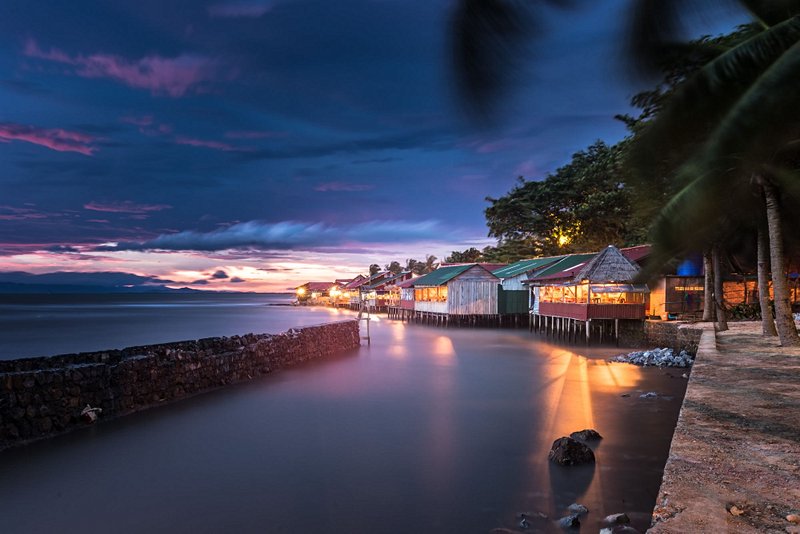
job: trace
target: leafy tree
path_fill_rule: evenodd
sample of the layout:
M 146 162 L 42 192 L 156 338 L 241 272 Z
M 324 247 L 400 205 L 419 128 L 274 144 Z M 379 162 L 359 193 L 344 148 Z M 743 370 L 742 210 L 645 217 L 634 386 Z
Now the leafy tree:
M 418 275 L 430 273 L 438 267 L 436 256 L 431 255 L 427 255 L 425 261 L 421 261 L 414 259 L 406 259 L 406 271 L 410 271 Z
M 709 56 L 690 58 L 697 70 L 673 84 L 667 94 L 656 91 L 643 99 L 643 124 L 629 123 L 637 134 L 630 161 L 637 174 L 669 181 L 672 191 L 666 204 L 654 221 L 652 235 L 656 249 L 650 265 L 653 269 L 688 250 L 708 247 L 727 229 L 745 224 L 748 217 L 764 209 L 769 244 L 777 329 L 782 345 L 800 345 L 800 337 L 792 319 L 785 273 L 784 232 L 787 198 L 797 185 L 797 140 L 800 130 L 797 111 L 800 107 L 800 0 L 740 0 L 736 3 L 752 14 L 755 22 L 740 28 L 718 47 L 696 48 Z M 515 42 L 519 33 L 492 21 L 509 19 L 509 11 L 522 5 L 491 1 L 477 8 L 478 0 L 461 0 L 457 5 L 455 40 L 459 51 L 471 51 L 461 40 L 479 48 L 483 42 L 493 43 L 480 52 L 462 56 L 460 66 L 473 74 L 461 77 L 467 83 L 484 86 L 481 98 L 492 92 L 485 87 L 505 78 L 486 76 L 486 66 L 512 49 L 502 44 Z M 688 15 L 688 8 L 710 2 L 706 0 L 687 2 L 660 0 L 637 0 L 631 34 L 632 49 L 638 53 L 639 64 L 654 67 L 670 53 L 686 53 L 686 45 L 675 46 L 681 34 L 676 25 Z M 762 201 L 754 201 L 753 186 L 759 190 Z
M 645 172 L 656 154 L 678 155 L 674 179 L 681 189 L 675 194 L 656 220 L 653 229 L 658 258 L 668 258 L 691 247 L 706 244 L 719 229 L 720 221 L 744 226 L 754 214 L 765 213 L 775 302 L 775 319 L 781 345 L 800 345 L 800 339 L 792 317 L 785 271 L 784 236 L 785 191 L 796 186 L 796 175 L 785 170 L 796 168 L 798 123 L 796 110 L 800 104 L 797 86 L 800 81 L 800 1 L 773 2 L 743 1 L 758 21 L 740 30 L 725 50 L 689 77 L 675 89 L 655 118 L 647 123 L 637 139 L 632 155 L 634 164 Z M 656 7 L 647 2 L 639 5 L 639 18 L 646 24 L 664 16 L 664 9 L 675 8 L 668 3 Z M 641 37 L 656 49 L 664 46 L 670 34 L 661 32 Z M 752 195 L 754 185 L 761 195 Z
M 392 262 L 384 267 L 385 270 L 390 272 L 395 275 L 397 275 L 403 272 L 403 266 L 397 261 L 392 261 Z
M 541 181 L 527 181 L 520 177 L 517 186 L 502 198 L 486 198 L 491 204 L 485 211 L 490 236 L 499 238 L 499 254 L 513 260 L 529 257 L 601 249 L 610 244 L 623 245 L 641 241 L 641 236 L 636 235 L 638 221 L 632 219 L 630 211 L 631 190 L 626 185 L 626 172 L 622 164 L 626 143 L 611 146 L 598 141 L 585 150 L 574 154 L 570 163 L 558 169 Z
M 376 264 L 371 264 L 369 267 L 369 272 L 370 276 L 372 276 L 380 272 L 381 270 L 380 265 Z
M 463 251 L 452 251 L 450 255 L 446 257 L 444 261 L 447 263 L 475 263 L 483 261 L 483 253 L 475 247 L 472 247 Z

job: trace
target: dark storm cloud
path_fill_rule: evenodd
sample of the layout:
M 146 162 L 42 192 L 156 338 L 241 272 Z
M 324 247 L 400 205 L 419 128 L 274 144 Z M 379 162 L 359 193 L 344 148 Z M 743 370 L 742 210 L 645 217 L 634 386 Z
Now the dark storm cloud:
M 234 277 L 230 279 L 231 284 L 232 283 L 242 283 L 246 282 L 246 280 L 239 277 Z
M 218 270 L 212 274 L 211 277 L 213 279 L 228 279 L 229 275 L 224 271 L 222 270 Z

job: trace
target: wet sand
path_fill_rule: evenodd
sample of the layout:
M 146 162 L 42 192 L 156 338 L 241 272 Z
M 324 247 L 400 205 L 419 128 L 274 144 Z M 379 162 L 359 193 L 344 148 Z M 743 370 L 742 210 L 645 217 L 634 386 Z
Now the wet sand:
M 402 324 L 384 319 L 372 324 L 372 344 L 349 356 L 309 364 L 248 383 L 80 430 L 65 436 L 0 453 L 0 511 L 4 532 L 443 532 L 487 532 L 496 527 L 515 529 L 519 512 L 541 512 L 550 518 L 534 523 L 534 531 L 559 531 L 553 524 L 572 502 L 579 501 L 591 510 L 583 520 L 585 530 L 598 529 L 603 515 L 626 512 L 642 532 L 649 524 L 685 385 L 681 370 L 646 369 L 604 361 L 621 349 L 557 346 L 534 337 L 525 330 L 445 329 Z M 565 468 L 548 463 L 547 452 L 554 439 L 584 428 L 596 428 L 605 438 L 596 445 L 597 464 L 589 467 Z M 658 398 L 642 399 L 640 393 L 658 391 Z

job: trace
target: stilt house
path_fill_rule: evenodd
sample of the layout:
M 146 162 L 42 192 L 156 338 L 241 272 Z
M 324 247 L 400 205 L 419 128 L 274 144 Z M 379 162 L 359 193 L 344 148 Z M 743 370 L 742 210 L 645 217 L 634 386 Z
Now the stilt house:
M 498 312 L 502 315 L 528 314 L 531 306 L 531 292 L 525 282 L 531 274 L 542 270 L 560 260 L 563 256 L 548 257 L 522 260 L 492 271 L 500 280 L 501 284 L 498 290 Z
M 499 279 L 483 266 L 476 264 L 467 264 L 440 268 L 413 281 L 414 293 L 414 309 L 416 313 L 425 313 L 451 316 L 494 316 L 498 315 L 497 294 Z
M 532 280 L 539 288 L 538 315 L 571 318 L 583 321 L 594 319 L 634 319 L 641 320 L 645 318 L 645 297 L 649 290 L 646 285 L 632 283 L 640 269 L 636 264 L 623 255 L 617 247 L 609 246 L 588 261 L 560 273 L 541 273 Z M 581 267 L 579 271 L 570 277 L 577 267 Z

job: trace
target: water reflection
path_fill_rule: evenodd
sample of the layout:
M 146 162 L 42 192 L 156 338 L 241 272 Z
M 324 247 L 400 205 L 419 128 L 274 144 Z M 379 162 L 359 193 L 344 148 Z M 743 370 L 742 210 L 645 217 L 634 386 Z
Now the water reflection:
M 576 349 L 569 350 L 533 340 L 526 331 L 440 329 L 383 321 L 372 325 L 372 343 L 353 355 L 305 365 L 258 380 L 117 420 L 25 448 L 0 452 L 0 513 L 5 532 L 181 532 L 204 531 L 265 532 L 486 532 L 496 527 L 515 528 L 517 511 L 535 510 L 557 519 L 575 499 L 592 510 L 584 525 L 610 513 L 627 511 L 640 531 L 647 527 L 685 381 L 668 379 L 657 370 L 609 365 Z M 606 437 L 596 447 L 597 465 L 561 471 L 547 461 L 547 453 L 554 439 L 586 427 L 594 427 Z M 675 401 L 619 396 L 639 388 L 674 394 Z M 86 514 L 86 502 L 100 504 Z

